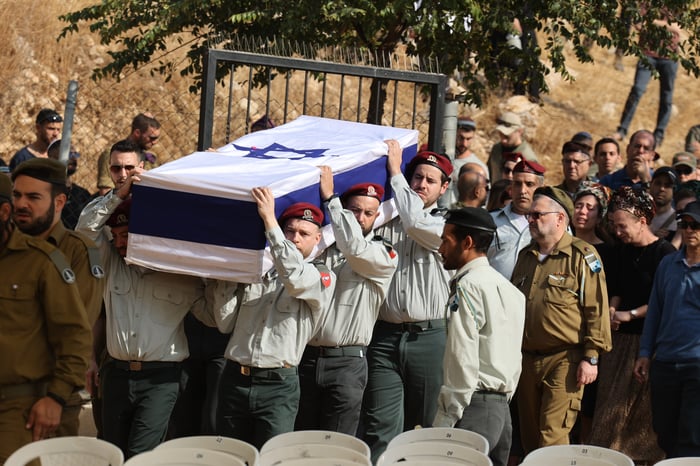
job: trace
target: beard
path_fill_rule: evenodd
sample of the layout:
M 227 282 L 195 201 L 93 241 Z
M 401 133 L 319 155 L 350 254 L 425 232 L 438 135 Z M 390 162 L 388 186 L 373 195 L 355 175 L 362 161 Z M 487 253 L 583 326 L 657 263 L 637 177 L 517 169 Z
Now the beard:
M 24 233 L 31 236 L 37 236 L 47 231 L 51 226 L 53 222 L 55 214 L 55 207 L 52 201 L 46 214 L 37 218 L 29 224 L 23 224 L 19 222 L 15 222 L 18 228 Z M 25 209 L 17 210 L 14 213 L 28 213 Z

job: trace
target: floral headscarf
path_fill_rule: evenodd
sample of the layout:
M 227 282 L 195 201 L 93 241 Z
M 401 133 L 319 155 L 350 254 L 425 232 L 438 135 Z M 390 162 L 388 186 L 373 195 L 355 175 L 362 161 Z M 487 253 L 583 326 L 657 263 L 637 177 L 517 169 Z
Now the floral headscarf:
M 624 210 L 632 214 L 638 218 L 646 218 L 648 224 L 650 224 L 656 212 L 655 205 L 652 196 L 647 192 L 643 190 L 634 188 L 627 186 L 622 186 L 613 195 L 610 204 L 610 213 L 619 210 Z
M 606 214 L 611 195 L 611 190 L 602 184 L 590 181 L 582 181 L 574 197 L 574 203 L 582 197 L 586 195 L 591 195 L 595 197 L 599 205 L 599 213 L 602 218 L 604 218 Z

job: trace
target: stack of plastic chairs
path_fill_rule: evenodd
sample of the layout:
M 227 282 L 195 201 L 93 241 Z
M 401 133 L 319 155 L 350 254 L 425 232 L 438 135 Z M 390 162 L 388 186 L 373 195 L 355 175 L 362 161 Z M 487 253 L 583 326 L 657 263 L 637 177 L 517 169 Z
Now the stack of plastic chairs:
M 349 435 L 331 431 L 299 431 L 277 435 L 264 444 L 260 451 L 260 466 L 302 466 L 307 465 L 346 466 L 371 466 L 369 446 L 361 440 Z
M 377 466 L 385 466 L 395 464 L 406 466 L 413 464 L 430 465 L 448 465 L 491 466 L 492 462 L 488 457 L 489 445 L 487 439 L 477 433 L 457 428 L 421 428 L 400 434 L 390 441 L 385 452 L 381 455 L 377 462 Z
M 633 460 L 626 455 L 618 451 L 602 447 L 587 445 L 557 445 L 540 448 L 533 451 L 525 457 L 522 465 L 531 466 L 569 466 L 572 464 L 579 466 L 634 466 Z
M 6 460 L 5 466 L 23 466 L 39 458 L 42 466 L 120 466 L 124 464 L 123 454 L 119 448 L 108 442 L 91 437 L 64 437 L 47 439 L 33 442 L 20 448 Z
M 123 466 L 193 466 L 245 466 L 244 462 L 229 454 L 204 448 L 169 448 L 157 449 L 136 455 L 125 462 Z
M 191 436 L 187 437 L 178 438 L 167 441 L 158 446 L 155 450 L 178 448 L 197 448 L 215 451 L 228 454 L 243 462 L 246 466 L 256 466 L 259 461 L 259 452 L 254 446 L 246 442 L 240 440 L 227 437 L 217 436 Z
M 700 457 L 681 457 L 679 458 L 673 458 L 664 460 L 657 463 L 656 462 L 656 466 L 700 466 Z

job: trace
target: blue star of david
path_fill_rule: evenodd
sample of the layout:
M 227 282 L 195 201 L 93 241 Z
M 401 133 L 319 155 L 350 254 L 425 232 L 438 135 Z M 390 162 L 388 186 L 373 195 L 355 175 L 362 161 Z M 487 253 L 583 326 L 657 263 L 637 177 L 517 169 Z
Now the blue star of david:
M 329 149 L 296 149 L 287 147 L 277 143 L 274 143 L 268 146 L 260 148 L 254 147 L 250 148 L 233 144 L 236 149 L 245 152 L 249 152 L 243 157 L 247 157 L 263 159 L 270 159 L 283 158 L 296 160 L 306 158 L 319 158 L 324 156 L 324 153 Z M 275 156 L 274 152 L 299 154 L 299 157 L 290 157 L 287 155 L 280 157 Z

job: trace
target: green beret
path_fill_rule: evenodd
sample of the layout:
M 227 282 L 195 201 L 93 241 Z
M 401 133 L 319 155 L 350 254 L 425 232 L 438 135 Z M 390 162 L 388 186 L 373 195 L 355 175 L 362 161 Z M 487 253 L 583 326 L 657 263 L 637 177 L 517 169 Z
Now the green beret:
M 13 182 L 18 176 L 23 175 L 27 176 L 56 185 L 65 186 L 67 177 L 65 164 L 57 160 L 46 158 L 33 158 L 18 165 L 11 174 Z
M 496 226 L 492 217 L 485 209 L 472 207 L 464 207 L 450 210 L 445 214 L 445 224 L 453 224 L 464 227 L 474 229 L 490 232 L 496 232 Z
M 0 173 L 0 205 L 3 201 L 12 202 L 12 189 L 13 191 L 12 183 L 9 176 Z
M 568 216 L 570 221 L 572 220 L 574 211 L 574 206 L 571 197 L 564 191 L 558 188 L 550 186 L 544 186 L 536 189 L 534 195 L 543 195 L 553 200 L 563 207 Z

